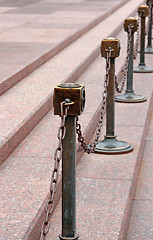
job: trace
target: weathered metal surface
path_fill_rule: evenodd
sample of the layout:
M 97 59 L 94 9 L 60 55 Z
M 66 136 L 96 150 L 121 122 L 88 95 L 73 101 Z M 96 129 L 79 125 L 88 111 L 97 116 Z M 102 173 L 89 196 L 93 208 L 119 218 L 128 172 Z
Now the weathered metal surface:
M 78 136 L 78 140 L 81 144 L 81 145 L 85 152 L 89 153 L 87 154 L 93 153 L 100 137 L 103 124 L 104 120 L 104 116 L 106 111 L 106 105 L 107 93 L 107 89 L 109 81 L 110 62 L 111 50 L 111 49 L 110 47 L 106 54 L 107 55 L 106 60 L 106 72 L 104 82 L 104 89 L 102 95 L 102 103 L 100 113 L 100 115 L 96 131 L 96 135 L 94 141 L 88 146 L 86 143 L 84 138 L 82 134 L 81 127 L 81 126 L 78 121 L 78 117 L 77 119 L 76 126 L 76 132 Z
M 62 237 L 60 234 L 59 238 L 62 240 L 77 240 L 79 237 L 79 235 L 76 235 L 73 239 L 73 237 L 68 238 L 70 237 Z
M 140 26 L 141 18 L 139 14 L 138 16 L 137 25 L 137 29 L 136 42 L 134 52 L 134 59 L 136 59 L 137 58 L 138 50 L 140 39 Z
M 108 91 L 106 105 L 106 136 L 114 136 L 115 120 L 115 114 L 114 109 L 115 111 L 114 100 L 115 86 L 114 82 L 115 68 L 115 59 L 113 58 L 111 58 L 110 64 L 111 64 L 109 76 L 109 84 L 107 90 Z
M 65 125 L 64 127 L 65 131 L 64 138 L 62 138 L 62 197 L 62 231 L 58 238 L 65 240 L 75 240 L 79 238 L 78 234 L 76 234 L 76 116 L 80 115 L 84 109 L 85 101 L 85 86 L 81 84 L 69 83 L 65 83 L 63 84 L 59 84 L 54 90 L 54 114 L 58 114 L 61 115 L 61 102 L 64 100 L 65 107 L 68 107 L 67 117 L 65 119 Z
M 133 147 L 128 143 L 122 141 L 118 141 L 116 138 L 115 133 L 115 100 L 114 102 L 115 94 L 115 83 L 114 79 L 115 73 L 115 59 L 111 54 L 110 58 L 110 62 L 109 79 L 109 83 L 107 89 L 106 111 L 106 134 L 103 141 L 99 141 L 98 144 L 97 144 L 94 152 L 96 153 L 109 154 L 115 154 L 126 153 L 132 151 Z M 116 49 L 113 51 L 117 53 L 119 50 L 119 45 L 116 45 Z M 107 47 L 108 49 L 109 47 L 109 43 Z
M 137 19 L 133 17 L 128 17 L 130 18 L 126 18 L 124 22 L 124 29 L 127 33 L 128 31 L 128 26 L 130 25 L 132 28 L 132 32 L 138 31 L 137 30 Z
M 68 240 L 78 239 L 78 235 L 76 233 L 76 117 L 71 116 L 67 116 L 66 121 L 65 119 L 66 134 L 64 140 L 63 138 L 63 143 L 62 164 L 62 232 L 60 236 L 58 237 L 61 239 L 70 239 Z
M 150 54 L 152 54 L 153 53 L 152 40 L 152 7 L 153 1 L 150 1 L 148 2 L 149 6 L 149 11 L 150 9 L 149 13 L 148 26 L 148 33 L 147 44 L 147 48 L 145 49 L 145 53 Z
M 138 9 L 138 13 L 142 16 L 140 17 L 144 17 L 144 18 L 148 16 L 149 10 L 148 6 L 146 5 L 141 5 Z
M 57 183 L 59 174 L 59 170 L 60 162 L 61 161 L 63 148 L 62 147 L 62 140 L 64 139 L 66 131 L 65 125 L 65 121 L 67 114 L 67 110 L 68 112 L 69 105 L 66 106 L 64 112 L 64 107 L 65 101 L 61 102 L 61 122 L 60 126 L 58 130 L 58 136 L 57 134 L 58 140 L 58 146 L 55 150 L 54 157 L 54 168 L 52 172 L 50 184 L 50 195 L 46 205 L 46 209 L 45 211 L 46 213 L 45 220 L 42 225 L 41 229 L 41 233 L 40 240 L 42 240 L 46 239 L 46 235 L 49 231 L 50 226 L 49 224 L 49 220 L 54 208 L 54 198 L 57 187 Z
M 111 50 L 111 58 L 115 58 L 119 56 L 120 52 L 120 44 L 119 40 L 111 37 L 108 38 L 104 39 L 103 39 L 101 43 L 101 53 L 102 57 L 106 57 L 105 58 L 107 57 L 107 53 L 109 50 L 110 48 Z
M 148 6 L 143 5 L 139 7 L 138 12 L 141 18 L 141 28 L 140 45 L 140 62 L 137 68 L 134 68 L 133 72 L 136 73 L 152 73 L 153 71 L 153 69 L 152 68 L 148 68 L 145 63 L 145 19 L 147 15 L 148 17 Z
M 140 95 L 136 95 L 134 92 L 133 87 L 133 58 L 134 40 L 134 30 L 133 32 L 131 27 L 129 32 L 129 30 L 127 31 L 128 37 L 128 39 L 130 34 L 130 38 L 129 59 L 128 63 L 127 78 L 127 82 L 126 89 L 125 93 L 121 95 L 117 95 L 115 98 L 116 103 L 117 102 L 128 103 L 137 103 L 146 101 L 146 98 Z M 129 18 L 128 21 L 126 18 L 125 20 L 126 24 L 130 24 L 127 26 L 131 26 L 133 24 L 133 20 Z M 137 26 L 137 19 L 135 22 Z
M 83 84 L 67 83 L 63 83 L 65 84 L 60 84 L 55 87 L 54 90 L 54 114 L 56 115 L 60 115 L 61 110 L 60 107 L 60 103 L 66 99 L 67 98 L 71 99 L 72 102 L 74 102 L 73 106 L 69 109 L 68 114 L 70 116 L 77 116 L 81 114 L 83 112 L 85 104 L 85 87 Z
M 125 32 L 127 27 L 127 30 L 128 28 L 128 35 L 127 50 L 127 54 L 125 63 L 123 69 L 121 71 L 124 73 L 122 78 L 120 82 L 120 84 L 117 80 L 117 76 L 115 74 L 115 86 L 116 90 L 118 93 L 122 93 L 123 89 L 124 89 L 125 83 L 127 79 L 127 75 L 129 62 L 130 49 L 131 41 L 132 30 L 133 28 L 131 24 L 129 24 L 126 28 L 126 25 L 125 28 Z M 125 22 L 124 24 L 125 25 Z

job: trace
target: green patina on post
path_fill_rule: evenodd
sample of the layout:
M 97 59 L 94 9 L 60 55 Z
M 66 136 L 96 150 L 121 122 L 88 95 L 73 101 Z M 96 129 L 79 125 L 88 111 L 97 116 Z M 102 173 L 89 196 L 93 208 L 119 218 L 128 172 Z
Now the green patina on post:
M 141 28 L 140 45 L 140 62 L 137 68 L 134 68 L 133 72 L 136 73 L 152 73 L 153 71 L 153 69 L 152 68 L 148 68 L 145 63 L 145 20 L 148 15 L 148 6 L 144 5 L 141 5 L 138 10 L 139 13 L 141 18 Z
M 153 7 L 152 3 L 153 1 L 148 1 L 148 4 L 150 4 L 150 14 L 149 18 L 151 18 L 147 21 L 149 21 L 149 28 L 148 31 L 149 29 L 148 33 L 147 46 L 147 48 L 145 49 L 145 53 L 150 54 L 152 54 L 153 53 L 152 42 L 152 5 Z
M 62 230 L 59 238 L 63 240 L 76 240 L 80 237 L 76 232 L 76 117 L 82 113 L 84 109 L 85 101 L 85 89 L 84 85 L 80 84 L 70 83 L 66 83 L 60 84 L 54 89 L 54 115 L 61 115 L 60 103 L 64 101 L 66 106 L 70 106 L 67 113 L 67 117 L 65 119 L 65 127 L 66 131 L 65 136 L 62 140 L 62 149 L 63 147 L 62 156 Z
M 115 73 L 115 58 L 118 57 L 119 49 L 119 45 L 115 44 L 117 39 L 112 38 L 108 38 L 108 42 L 106 38 L 102 43 L 102 51 L 107 51 L 106 46 L 110 49 L 112 50 L 113 56 L 114 57 L 110 57 L 110 61 L 109 78 L 109 82 L 107 90 L 106 112 L 106 134 L 104 138 L 104 140 L 98 142 L 95 149 L 95 153 L 104 154 L 116 154 L 127 153 L 133 150 L 133 147 L 129 143 L 122 141 L 117 140 L 115 133 L 115 99 L 114 101 L 115 95 L 115 83 L 114 79 Z
M 113 80 L 115 73 L 115 58 L 111 58 L 110 61 L 110 67 L 109 80 L 109 84 L 107 89 L 108 95 L 107 93 L 106 110 L 106 136 L 109 137 L 114 136 L 115 120 L 115 108 L 114 101 L 115 85 L 113 84 Z
M 124 27 L 127 32 L 128 36 L 128 40 L 129 38 L 129 33 L 131 37 L 129 44 L 130 48 L 129 55 L 128 67 L 127 74 L 127 83 L 125 93 L 121 95 L 117 95 L 115 98 L 116 103 L 117 102 L 128 103 L 138 103 L 146 101 L 146 98 L 143 96 L 135 94 L 133 88 L 133 58 L 134 40 L 134 32 L 138 29 L 134 27 L 134 25 L 137 26 L 137 19 L 132 17 L 130 18 L 125 19 Z M 129 26 L 131 28 L 126 28 L 125 26 Z
M 78 235 L 76 233 L 76 180 L 76 117 L 74 116 L 67 116 L 66 120 L 65 121 L 66 133 L 65 137 L 63 141 L 63 145 L 62 164 L 62 233 L 60 237 L 60 239 L 78 239 Z

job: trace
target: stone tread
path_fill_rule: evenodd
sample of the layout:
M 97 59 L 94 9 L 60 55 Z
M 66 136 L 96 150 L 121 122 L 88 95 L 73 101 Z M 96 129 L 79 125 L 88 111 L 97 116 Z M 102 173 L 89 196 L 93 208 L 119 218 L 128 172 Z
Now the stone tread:
M 142 161 L 138 180 L 136 192 L 134 200 L 134 204 L 128 232 L 127 239 L 130 240 L 134 239 L 137 240 L 148 240 L 153 239 L 152 217 L 153 213 L 153 191 L 152 187 L 153 183 L 153 166 L 152 162 L 153 158 L 152 152 L 153 148 L 153 103 L 152 106 L 152 113 L 150 118 L 148 132 L 145 141 L 145 146 Z
M 42 204 L 48 192 L 50 177 L 50 170 L 53 166 L 53 162 L 52 158 L 57 142 L 55 129 L 59 126 L 59 117 L 53 115 L 53 109 L 47 115 L 40 123 L 22 143 L 10 157 L 1 165 L 1 188 L 2 216 L 1 233 L 4 239 L 27 239 L 37 219 L 38 208 L 42 208 Z M 148 98 L 148 102 L 143 103 L 144 111 L 142 112 L 141 104 L 136 106 L 135 111 L 132 105 L 121 105 L 116 109 L 117 115 L 116 120 L 117 124 L 116 131 L 120 138 L 124 138 L 124 140 L 131 141 L 135 148 L 134 152 L 124 157 L 123 165 L 124 169 L 132 167 L 124 175 L 122 171 L 117 171 L 123 175 L 116 174 L 115 179 L 118 181 L 117 188 L 115 188 L 116 194 L 120 189 L 115 206 L 119 206 L 119 203 L 123 200 L 120 213 L 114 206 L 115 215 L 113 215 L 118 225 L 109 226 L 113 231 L 113 240 L 119 233 L 119 225 L 124 214 L 124 210 L 128 197 L 128 193 L 124 198 L 120 200 L 120 195 L 125 194 L 121 191 L 126 179 L 126 186 L 125 190 L 129 189 L 135 164 L 136 158 L 139 148 L 139 142 L 141 139 L 151 95 L 152 75 L 147 75 L 147 82 L 142 90 L 142 85 L 144 79 L 137 74 L 135 87 L 138 92 L 144 94 Z M 87 94 L 91 92 L 92 94 L 87 95 L 86 109 L 80 118 L 81 123 L 83 127 L 83 133 L 86 130 L 96 110 L 100 105 L 102 89 L 99 88 L 99 80 L 100 76 L 104 75 L 105 62 L 98 58 L 92 65 L 77 81 L 86 85 Z M 37 102 L 37 98 L 39 98 L 39 94 L 32 92 L 31 101 L 29 101 L 28 109 L 20 108 L 14 110 L 12 117 L 11 114 L 8 121 L 9 125 L 13 119 L 13 115 L 18 114 L 19 116 L 19 111 L 24 115 L 31 113 L 31 104 L 33 100 L 33 95 L 37 105 L 32 105 L 34 112 L 41 103 Z M 96 186 L 107 188 L 109 183 L 110 190 L 114 189 L 114 182 L 110 182 L 115 178 L 113 172 L 116 167 L 114 164 L 113 169 L 108 169 L 110 179 L 106 179 L 106 183 L 96 181 Z M 48 238 L 52 233 L 51 238 L 57 237 L 60 232 L 59 215 L 59 205 L 53 217 L 56 224 L 55 232 L 49 233 Z M 26 81 L 31 83 L 30 76 L 21 82 L 2 96 L 2 100 L 6 98 L 15 88 L 22 100 L 23 97 L 22 88 L 18 89 L 18 86 L 22 85 Z M 86 182 L 90 187 L 92 183 L 92 178 L 90 181 L 86 181 L 87 175 L 83 177 L 78 175 L 78 187 L 83 190 L 81 182 Z M 117 73 L 119 71 L 125 57 L 125 53 L 118 60 Z M 125 33 L 121 33 L 118 37 L 123 41 L 123 50 L 126 40 Z M 27 117 L 23 117 L 20 121 L 14 124 L 18 129 Z M 44 74 L 45 70 L 42 68 L 36 78 L 40 73 L 47 77 L 50 71 L 48 64 L 48 72 Z M 44 88 L 44 92 L 40 97 L 41 101 L 45 101 L 47 95 Z M 129 127 L 131 133 L 137 130 L 133 137 L 129 136 L 127 126 Z M 53 86 L 47 86 L 52 90 L 48 92 L 50 97 L 50 93 L 58 82 L 54 82 Z M 15 127 L 11 132 L 9 128 L 7 136 L 11 136 L 11 133 L 15 131 Z M 79 230 L 80 237 L 83 232 L 80 226 L 82 221 L 80 221 Z M 84 173 L 82 165 L 78 171 Z M 93 236 L 94 229 L 92 227 L 90 234 Z M 95 40 L 95 44 L 92 49 L 98 48 Z M 112 200 L 110 196 L 109 204 L 112 206 Z M 147 58 L 151 63 L 151 55 Z M 42 90 L 42 86 L 38 86 L 38 90 Z M 137 119 L 138 112 L 142 115 Z M 65 73 L 64 68 L 60 76 Z M 129 118 L 125 123 L 125 116 Z M 107 233 L 106 225 L 104 223 L 104 227 Z M 122 157 L 117 158 L 117 163 Z M 106 208 L 106 216 L 109 216 Z M 81 212 L 82 203 L 79 207 Z M 87 233 L 84 232 L 85 240 Z M 81 200 L 83 194 L 79 195 Z M 97 220 L 99 222 L 101 213 Z M 12 101 L 8 102 L 13 106 Z M 107 197 L 109 200 L 110 191 Z M 104 234 L 105 240 L 108 237 Z M 81 214 L 78 219 L 82 219 Z M 104 155 L 101 160 L 103 163 Z M 14 96 L 14 102 L 17 100 Z M 6 136 L 3 141 L 8 138 Z M 133 118 L 136 119 L 133 123 Z M 55 223 L 51 222 L 52 226 Z M 27 97 L 29 98 L 27 90 Z M 92 158 L 90 160 L 92 165 Z M 102 175 L 100 171 L 99 176 Z M 119 213 L 120 218 L 117 217 Z M 62 81 L 65 79 L 63 76 Z M 76 67 L 74 65 L 72 69 Z M 44 99 L 42 96 L 44 94 Z M 132 156 L 131 158 L 127 156 Z
M 43 202 L 48 192 L 50 179 L 50 173 L 53 166 L 53 156 L 55 148 L 57 145 L 57 139 L 56 135 L 60 120 L 58 116 L 53 116 L 53 109 L 47 115 L 13 153 L 1 166 L 1 188 L 2 216 L 1 233 L 4 239 L 32 239 L 39 239 L 33 236 L 29 237 L 33 228 L 37 222 L 39 217 L 38 210 L 42 211 L 44 207 Z M 86 193 L 82 201 L 83 191 L 82 183 L 87 183 L 90 189 L 92 182 L 96 177 L 96 187 L 106 189 L 109 183 L 109 190 L 106 198 L 114 212 L 113 216 L 115 227 L 112 222 L 111 225 L 104 224 L 107 219 L 103 219 L 103 229 L 107 232 L 107 226 L 114 231 L 111 240 L 118 236 L 128 197 L 128 194 L 139 148 L 150 100 L 152 88 L 152 74 L 147 75 L 147 81 L 144 82 L 143 76 L 135 75 L 135 89 L 138 94 L 143 94 L 147 97 L 148 101 L 142 104 L 128 104 L 116 104 L 116 131 L 118 138 L 132 143 L 134 147 L 134 151 L 128 155 L 116 156 L 114 161 L 114 157 L 101 155 L 99 161 L 97 161 L 97 155 L 84 155 L 77 170 L 77 175 L 80 192 L 79 220 L 77 224 L 80 236 L 84 236 L 85 239 L 95 233 L 96 228 L 92 228 L 88 235 L 81 227 L 83 219 L 81 213 L 85 215 L 82 210 L 82 206 L 87 211 L 84 205 L 84 199 L 87 204 Z M 85 111 L 80 118 L 81 123 L 84 134 L 88 126 L 101 102 L 101 95 L 105 64 L 105 60 L 98 57 L 82 76 L 76 81 L 85 84 L 86 88 L 87 98 Z M 55 230 L 50 231 L 48 238 L 55 239 L 60 232 L 60 219 L 59 212 L 60 206 L 58 206 L 51 221 L 51 229 L 55 225 Z M 116 72 L 118 73 L 126 55 L 125 51 L 122 51 L 121 57 L 117 59 Z M 117 36 L 121 41 L 121 47 L 125 50 L 126 35 L 123 31 Z M 118 197 L 112 206 L 112 199 L 111 190 L 113 188 Z M 106 167 L 96 168 L 95 160 L 98 164 L 100 160 Z M 112 215 L 107 207 L 105 214 L 108 218 Z M 101 225 L 98 229 L 99 236 L 106 233 L 101 232 Z M 115 189 L 114 184 L 115 180 L 118 182 Z M 98 217 L 98 223 L 101 216 L 100 211 Z M 148 61 L 151 62 L 151 56 L 148 56 Z M 39 235 L 40 227 L 35 234 Z M 145 85 L 144 89 L 141 88 L 143 82 Z M 98 179 L 106 181 L 99 183 Z M 88 167 L 85 161 L 90 163 Z M 96 169 L 92 167 L 93 162 Z M 125 196 L 120 199 L 120 195 Z M 94 223 L 93 218 L 90 223 Z M 114 164 L 109 165 L 110 161 Z M 101 84 L 98 83 L 101 78 Z M 122 190 L 124 185 L 124 194 Z M 119 208 L 118 212 L 115 207 Z M 100 210 L 96 209 L 95 213 Z M 104 127 L 102 135 L 105 131 Z M 97 176 L 93 175 L 97 172 Z M 101 200 L 97 199 L 97 203 Z M 122 202 L 122 206 L 118 205 Z M 106 193 L 103 192 L 100 196 Z M 93 212 L 92 207 L 89 207 Z M 86 165 L 86 172 L 84 164 Z M 120 190 L 118 193 L 118 187 Z
M 1 101 L 0 112 L 1 112 L 0 119 L 1 161 L 2 163 L 5 159 L 24 138 L 31 130 L 44 116 L 50 109 L 52 105 L 52 96 L 53 88 L 59 83 L 66 81 L 75 81 L 80 74 L 84 62 L 88 65 L 99 52 L 99 46 L 101 39 L 114 34 L 114 27 L 116 27 L 117 31 L 122 27 L 122 23 L 125 18 L 125 11 L 127 11 L 127 16 L 135 10 L 136 10 L 142 1 L 132 0 L 123 6 L 104 20 L 94 28 L 85 34 L 45 64 L 25 78 L 15 86 L 0 97 Z
M 146 120 L 150 114 L 150 110 L 153 98 L 153 85 L 151 81 L 152 77 L 152 74 L 134 74 L 134 88 L 136 93 L 147 97 L 147 102 L 139 104 L 126 104 L 116 103 L 116 132 L 118 139 L 126 141 L 132 144 L 134 148 L 132 153 L 121 155 L 90 155 L 84 154 L 77 168 L 77 204 L 76 208 L 77 214 L 76 220 L 77 228 L 77 232 L 80 236 L 80 240 L 95 239 L 99 240 L 104 239 L 111 240 L 126 239 L 127 230 L 129 225 L 130 213 L 131 213 L 136 184 L 140 165 L 143 158 L 144 140 L 146 137 Z M 134 234 L 133 224 L 135 222 L 133 219 L 131 223 L 131 231 L 133 234 L 133 239 L 144 239 L 149 240 L 152 235 L 151 231 L 147 233 L 148 229 L 152 229 L 149 223 L 152 211 L 145 218 L 148 224 L 144 225 L 143 221 L 145 214 L 149 213 L 150 204 L 147 206 L 149 200 L 147 196 L 146 201 L 145 209 L 142 211 L 142 201 L 138 205 L 138 210 L 141 206 L 140 218 L 135 207 L 133 214 L 137 214 L 135 219 L 140 220 L 140 225 L 134 227 L 135 229 L 139 229 L 139 234 Z M 50 220 L 50 230 L 46 239 L 56 239 L 61 232 L 61 200 L 57 206 Z M 149 149 L 148 156 L 151 161 L 152 155 L 151 145 Z M 152 56 L 147 56 L 146 61 L 150 64 L 152 60 Z M 105 129 L 103 128 L 102 137 L 105 133 Z M 138 192 L 136 195 L 136 199 L 138 199 Z
M 124 4 L 127 0 L 110 1 L 106 2 L 80 1 L 67 2 L 67 1 L 58 2 L 49 0 L 50 1 L 40 1 L 38 2 L 32 1 L 30 5 L 24 1 L 20 4 L 15 5 L 15 1 L 13 1 L 13 8 L 10 1 L 5 2 L 4 7 L 2 2 L 0 2 L 0 53 L 1 57 L 0 62 L 0 95 L 2 94 L 14 85 L 55 55 L 86 32 L 92 28 L 98 23 L 102 21 L 103 19 L 114 11 L 120 6 Z M 10 3 L 10 6 L 7 4 Z

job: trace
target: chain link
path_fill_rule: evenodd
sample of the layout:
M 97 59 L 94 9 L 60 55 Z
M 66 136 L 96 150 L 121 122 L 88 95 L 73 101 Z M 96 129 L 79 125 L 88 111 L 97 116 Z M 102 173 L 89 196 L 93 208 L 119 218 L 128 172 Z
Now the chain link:
M 121 85 L 119 88 L 119 83 L 117 81 L 117 77 L 115 74 L 115 86 L 116 90 L 118 93 L 122 93 L 123 89 L 124 89 L 125 83 L 127 79 L 127 74 L 129 62 L 129 58 L 131 45 L 132 41 L 131 43 L 132 30 L 132 26 L 130 24 L 128 27 L 128 39 L 127 50 L 127 54 L 124 66 L 122 70 L 120 71 L 123 72 L 124 72 L 123 77 L 121 81 Z
M 106 62 L 106 73 L 104 81 L 104 90 L 102 94 L 102 105 L 100 113 L 100 116 L 96 132 L 96 136 L 94 141 L 90 144 L 91 148 L 89 148 L 85 141 L 84 137 L 83 137 L 81 129 L 81 125 L 78 122 L 78 118 L 77 116 L 76 127 L 76 132 L 78 136 L 78 140 L 81 144 L 81 145 L 85 152 L 89 153 L 87 154 L 93 153 L 100 137 L 101 133 L 101 129 L 103 125 L 103 121 L 106 110 L 106 106 L 107 92 L 107 88 L 109 83 L 109 79 L 110 63 L 111 52 L 112 50 L 113 49 L 109 48 L 107 53 Z
M 65 124 L 65 120 L 67 116 L 67 112 L 69 108 L 69 105 L 65 106 L 65 113 L 64 110 L 64 105 L 66 102 L 64 100 L 61 104 L 61 122 L 60 127 L 59 127 L 57 136 L 58 140 L 58 146 L 55 151 L 54 156 L 54 168 L 51 175 L 50 188 L 50 194 L 49 199 L 46 205 L 46 211 L 45 209 L 46 216 L 45 220 L 42 225 L 41 229 L 41 233 L 40 240 L 44 240 L 46 236 L 49 231 L 50 226 L 49 225 L 49 219 L 51 214 L 52 214 L 54 207 L 54 196 L 57 188 L 57 184 L 59 173 L 60 162 L 62 158 L 62 150 L 63 152 L 62 144 L 62 140 L 64 139 L 66 132 Z M 96 132 L 96 136 L 95 139 L 91 144 L 89 149 L 82 134 L 81 127 L 81 126 L 78 122 L 78 118 L 77 116 L 76 127 L 76 132 L 78 136 L 78 140 L 86 153 L 93 153 L 100 137 L 101 133 L 101 129 L 103 125 L 104 116 L 106 111 L 107 89 L 109 82 L 110 61 L 111 53 L 111 48 L 110 48 L 107 53 L 106 62 L 106 71 L 104 83 L 104 90 L 102 94 L 102 105 L 100 113 L 100 116 Z M 117 80 L 117 76 L 115 76 L 115 85 L 117 92 L 121 93 L 123 91 L 126 79 L 127 79 L 127 75 L 129 59 L 130 48 L 131 40 L 132 26 L 128 26 L 128 39 L 127 52 L 126 61 L 122 72 L 124 72 L 121 87 L 120 89 Z M 138 18 L 137 29 L 137 33 L 136 46 L 134 55 L 134 59 L 136 59 L 137 55 L 140 35 L 140 14 Z M 146 33 L 147 34 L 149 30 L 149 27 L 151 19 L 151 4 L 149 3 L 149 7 L 150 11 L 149 12 L 148 27 Z
M 136 43 L 134 53 L 134 57 L 132 58 L 136 59 L 137 57 L 139 44 L 140 36 L 140 28 L 141 16 L 140 15 L 142 14 L 139 14 L 138 17 L 137 26 L 137 30 Z
M 50 188 L 50 194 L 48 202 L 47 202 L 45 211 L 46 215 L 45 221 L 43 223 L 41 229 L 41 233 L 40 240 L 44 240 L 46 236 L 46 235 L 49 231 L 50 226 L 49 225 L 49 220 L 50 216 L 53 211 L 54 207 L 54 196 L 57 188 L 57 184 L 59 173 L 60 162 L 62 158 L 62 150 L 63 152 L 62 144 L 62 140 L 64 139 L 66 132 L 65 124 L 65 120 L 67 116 L 67 112 L 69 108 L 69 107 L 67 104 L 64 108 L 65 103 L 68 104 L 66 103 L 68 102 L 64 101 L 62 102 L 61 103 L 61 122 L 60 127 L 59 127 L 57 136 L 58 140 L 58 146 L 55 151 L 54 156 L 54 168 L 51 175 Z M 64 109 L 65 107 L 65 111 L 64 113 Z

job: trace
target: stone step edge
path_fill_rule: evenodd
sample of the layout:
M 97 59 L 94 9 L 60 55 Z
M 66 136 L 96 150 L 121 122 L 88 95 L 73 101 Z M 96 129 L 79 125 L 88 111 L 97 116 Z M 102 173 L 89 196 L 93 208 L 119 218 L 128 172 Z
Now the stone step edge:
M 117 5 L 101 16 L 91 22 L 86 26 L 70 36 L 64 40 L 62 40 L 59 44 L 49 51 L 45 53 L 37 59 L 22 69 L 18 72 L 13 75 L 4 81 L 0 83 L 0 96 L 12 87 L 30 74 L 38 68 L 56 55 L 69 45 L 75 41 L 93 28 L 101 22 L 111 14 L 113 13 L 128 2 L 128 0 L 123 0 L 122 2 Z
M 49 195 L 48 193 L 38 212 L 33 220 L 30 225 L 25 234 L 23 238 L 23 240 L 28 240 L 39 239 L 40 235 L 40 231 L 42 224 L 45 219 L 45 207 L 49 197 Z M 100 104 L 91 120 L 90 121 L 83 134 L 84 137 L 87 144 L 89 143 L 97 127 L 97 125 L 99 117 L 99 113 L 101 109 L 101 104 Z M 59 177 L 59 182 L 57 188 L 57 190 L 55 196 L 54 209 L 55 209 L 61 197 L 62 184 L 61 179 L 61 174 Z M 77 145 L 77 156 L 76 154 L 77 162 L 77 166 L 81 158 L 84 153 L 83 149 L 81 148 L 79 142 Z M 121 80 L 123 76 L 123 72 L 121 72 L 122 68 L 124 65 L 123 63 L 123 66 L 122 66 L 117 74 L 119 82 Z M 100 47 L 96 48 L 90 56 L 94 53 L 95 55 L 94 59 L 98 56 L 99 52 L 99 48 Z M 113 31 L 113 36 L 117 35 L 119 31 L 118 32 L 119 27 Z M 81 75 L 81 73 L 80 73 L 75 80 Z M 132 12 L 135 13 L 135 12 L 136 11 Z M 82 66 L 81 63 L 80 66 Z M 90 64 L 87 66 L 88 67 Z M 74 79 L 73 77 L 72 80 Z
M 138 179 L 140 169 L 142 161 L 145 144 L 146 139 L 148 131 L 150 118 L 151 116 L 153 104 L 153 90 L 151 96 L 151 97 L 148 108 L 147 115 L 145 122 L 145 123 L 141 140 L 139 148 L 135 166 L 132 178 L 131 185 L 129 190 L 129 194 L 126 206 L 126 209 L 125 209 L 123 218 L 120 230 L 119 236 L 119 240 L 123 240 L 126 239 L 130 221 L 131 216 L 134 202 L 136 190 Z
M 45 195 L 45 199 L 42 204 L 35 217 L 29 226 L 24 236 L 23 235 L 23 240 L 31 240 L 35 239 L 36 240 L 40 238 L 41 227 L 43 222 L 44 222 L 46 217 L 45 208 L 49 198 L 49 192 L 46 197 Z M 99 113 L 101 109 L 102 103 L 102 101 L 88 124 L 83 133 L 84 138 L 86 143 L 89 144 L 90 141 L 97 127 L 98 122 L 99 118 Z M 56 207 L 61 197 L 62 187 L 62 177 L 60 173 L 58 181 L 57 188 L 54 199 L 54 205 L 53 212 Z M 76 166 L 78 165 L 80 161 L 83 154 L 84 154 L 84 151 L 81 146 L 80 148 L 80 144 L 81 143 L 77 142 L 76 149 Z M 52 213 L 50 216 L 51 217 Z
M 2 164 L 5 160 L 15 149 L 25 138 L 36 126 L 45 116 L 51 109 L 53 106 L 53 92 L 43 100 L 29 115 L 4 139 L 2 141 L 0 145 L 0 164 Z M 85 71 L 96 58 L 100 53 L 100 45 L 99 45 L 81 62 L 63 82 L 75 82 L 80 75 Z M 113 30 L 113 32 L 109 34 L 110 35 L 105 37 L 116 36 L 123 28 L 123 22 L 122 22 Z M 136 14 L 137 10 L 138 9 L 136 9 L 132 11 L 129 16 L 132 16 Z
M 153 93 L 152 91 L 151 97 L 148 108 L 147 115 L 141 140 L 139 148 L 136 162 L 133 175 L 132 178 L 131 184 L 128 195 L 128 198 L 121 225 L 119 236 L 118 240 L 125 240 L 126 238 L 130 220 L 133 206 L 133 202 L 135 195 L 138 177 L 141 164 L 142 160 L 145 143 L 145 138 L 146 138 L 149 126 L 149 121 L 151 114 L 153 103 Z M 41 227 L 43 222 L 45 221 L 45 207 L 47 202 L 49 198 L 49 194 L 48 193 L 39 210 L 26 232 L 23 238 L 23 240 L 31 240 L 35 239 L 36 240 L 40 238 Z M 98 121 L 99 112 L 101 108 L 101 103 L 90 121 L 83 134 L 84 137 L 87 144 L 89 143 L 96 129 Z M 54 209 L 55 209 L 61 197 L 62 187 L 62 183 L 61 174 L 59 177 L 59 181 L 57 186 L 57 190 L 55 195 L 54 204 Z M 76 157 L 77 159 L 77 166 L 80 161 L 83 154 L 84 154 L 84 150 L 80 147 L 80 143 L 77 143 L 76 149 L 77 149 Z

